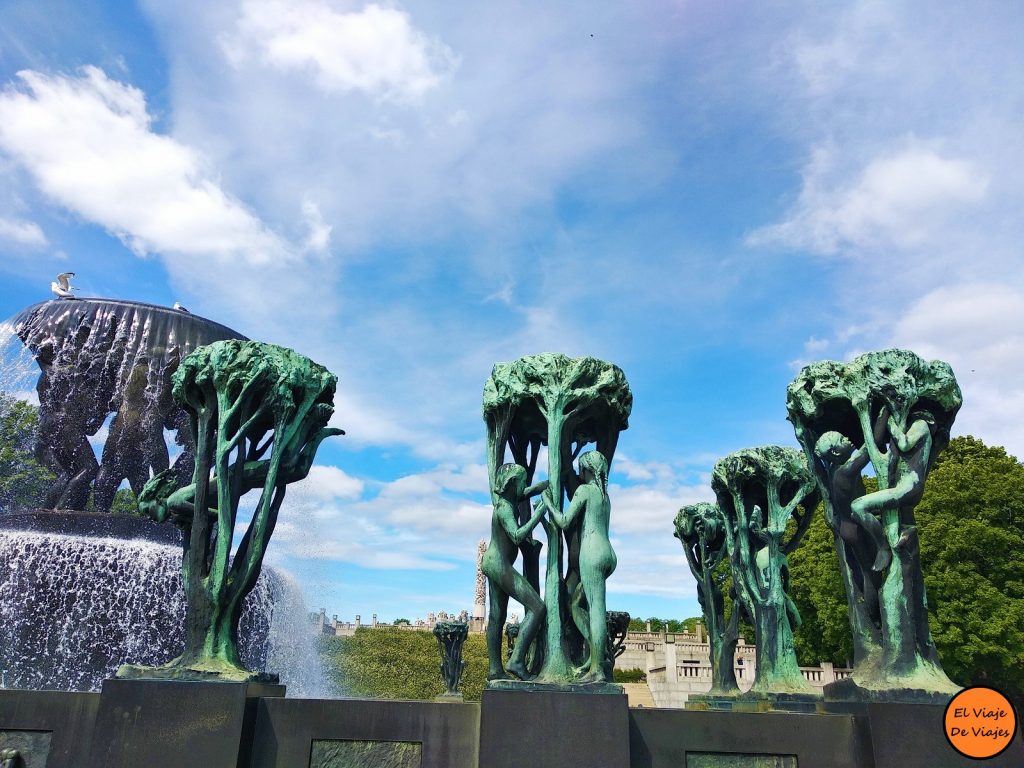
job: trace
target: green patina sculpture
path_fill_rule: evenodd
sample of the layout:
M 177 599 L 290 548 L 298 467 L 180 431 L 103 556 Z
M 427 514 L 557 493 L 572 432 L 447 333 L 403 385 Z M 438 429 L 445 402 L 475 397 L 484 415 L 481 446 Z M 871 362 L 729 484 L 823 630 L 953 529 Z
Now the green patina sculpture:
M 488 466 L 494 511 L 491 540 L 481 566 L 490 583 L 490 620 L 488 625 L 489 679 L 500 680 L 508 676 L 545 683 L 600 682 L 611 680 L 606 659 L 607 633 L 605 582 L 617 563 L 608 538 L 610 507 L 607 492 L 608 470 L 621 430 L 627 428 L 633 397 L 619 367 L 590 357 L 572 359 L 560 354 L 542 354 L 496 365 L 484 388 L 483 412 L 488 434 Z M 501 636 L 510 595 L 526 608 L 516 644 L 506 668 L 501 660 Z M 539 556 L 541 544 L 531 534 L 536 525 L 543 524 L 548 543 L 543 595 L 541 599 Z M 541 445 L 548 446 L 547 481 L 532 485 Z M 514 570 L 517 554 L 523 555 L 522 572 Z M 583 448 L 593 442 L 597 449 L 580 455 Z M 540 495 L 531 510 L 530 497 Z M 572 467 L 578 456 L 579 476 Z M 506 451 L 513 461 L 505 463 Z
M 910 351 L 896 349 L 865 354 L 846 364 L 827 360 L 806 366 L 788 388 L 787 409 L 825 501 L 826 519 L 833 533 L 846 592 L 854 645 L 854 665 L 850 680 L 836 684 L 834 693 L 869 698 L 932 698 L 943 701 L 959 688 L 943 672 L 928 626 L 927 606 L 914 513 L 932 464 L 949 439 L 949 431 L 963 399 L 950 366 L 940 361 L 925 361 Z M 878 490 L 867 495 L 861 475 L 870 463 L 878 480 Z
M 631 618 L 629 612 L 613 611 L 608 611 L 606 620 L 607 628 L 607 648 L 605 662 L 607 679 L 612 679 L 615 660 L 625 652 L 625 643 Z
M 728 524 L 719 505 L 701 502 L 681 508 L 675 519 L 675 537 L 681 541 L 691 570 L 698 584 L 698 596 L 708 633 L 712 674 L 711 695 L 734 695 L 739 693 L 734 664 L 735 651 L 738 641 L 742 602 L 734 599 L 732 610 L 727 621 L 724 615 L 723 587 L 727 577 L 718 566 L 728 555 L 725 529 Z
M 277 678 L 248 671 L 240 663 L 237 646 L 238 623 L 244 598 L 254 588 L 288 485 L 307 476 L 320 443 L 327 437 L 344 431 L 326 426 L 332 415 L 336 377 L 321 366 L 289 349 L 257 342 L 230 340 L 202 346 L 183 359 L 173 378 L 173 397 L 188 412 L 197 459 L 191 484 L 179 488 L 172 469 L 156 475 L 146 485 L 139 498 L 140 509 L 157 521 L 170 520 L 183 529 L 184 551 L 182 567 L 187 606 L 186 642 L 182 655 L 161 668 L 122 666 L 118 676 L 226 680 L 232 681 Z M 262 493 L 234 556 L 230 557 L 240 499 L 246 492 L 259 487 Z
M 794 649 L 792 629 L 800 623 L 799 612 L 788 594 L 788 554 L 798 545 L 808 526 L 818 499 L 815 480 L 800 451 L 775 445 L 736 451 L 717 462 L 712 473 L 712 486 L 726 521 L 724 530 L 736 594 L 755 622 L 757 673 L 751 689 L 754 693 L 812 693 L 800 670 Z
M 467 622 L 450 621 L 436 623 L 433 629 L 433 633 L 437 639 L 442 660 L 440 668 L 442 678 L 445 682 L 446 690 L 442 697 L 449 698 L 463 699 L 458 689 L 465 667 L 462 649 L 468 634 L 468 626 Z

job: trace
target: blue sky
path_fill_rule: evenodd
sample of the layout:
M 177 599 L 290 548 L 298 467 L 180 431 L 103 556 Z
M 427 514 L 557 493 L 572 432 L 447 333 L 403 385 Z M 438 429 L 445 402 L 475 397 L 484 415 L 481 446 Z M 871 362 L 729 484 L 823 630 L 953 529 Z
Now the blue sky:
M 955 429 L 1024 453 L 1024 182 L 1023 14 L 1015 3 L 552 3 L 478 4 L 247 0 L 220 2 L 65 3 L 5 1 L 0 26 L 0 318 L 46 297 L 55 273 L 75 270 L 82 294 L 184 305 L 255 338 L 291 346 L 325 364 L 340 377 L 336 420 L 349 434 L 323 447 L 311 477 L 290 494 L 268 558 L 300 576 L 311 608 L 384 619 L 471 607 L 475 542 L 488 533 L 480 391 L 493 363 L 543 351 L 593 355 L 621 365 L 635 393 L 634 411 L 612 469 L 612 533 L 620 564 L 609 584 L 609 606 L 643 616 L 684 617 L 698 613 L 694 587 L 670 524 L 680 504 L 712 498 L 707 478 L 714 460 L 734 450 L 767 443 L 795 444 L 784 410 L 784 388 L 804 362 L 898 345 L 953 364 L 967 401 Z

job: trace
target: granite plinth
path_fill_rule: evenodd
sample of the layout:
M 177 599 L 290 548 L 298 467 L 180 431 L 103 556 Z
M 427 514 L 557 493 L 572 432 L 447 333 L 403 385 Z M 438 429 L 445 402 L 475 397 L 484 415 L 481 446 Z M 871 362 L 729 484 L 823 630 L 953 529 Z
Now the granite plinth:
M 629 733 L 629 712 L 625 694 L 586 696 L 577 692 L 512 690 L 497 690 L 489 688 L 482 693 L 479 765 L 483 768 L 601 768 L 628 768 L 630 764 Z
M 851 677 L 825 685 L 823 690 L 824 699 L 829 702 L 868 703 L 900 703 L 945 706 L 955 693 L 949 692 L 945 693 L 913 688 L 894 688 L 876 689 L 860 686 Z
M 822 697 L 812 694 L 782 693 L 749 693 L 730 696 L 707 694 L 691 694 L 686 703 L 686 709 L 694 711 L 755 712 L 786 712 L 811 714 L 822 711 Z
M 189 764 L 225 768 L 248 768 L 256 716 L 256 706 L 261 697 L 284 697 L 285 687 L 250 683 L 218 683 L 147 680 L 108 679 L 104 682 L 97 715 L 89 764 L 90 768 L 179 768 L 186 760 Z
M 944 723 L 945 705 L 896 703 L 868 703 L 864 705 L 864 712 L 869 723 L 875 768 L 966 768 L 983 764 L 986 768 L 1020 768 L 1024 763 L 1024 745 L 1019 727 L 1013 741 L 1001 755 L 983 760 L 970 759 L 955 751 L 944 736 Z
M 556 683 L 533 681 L 525 681 L 510 679 L 489 680 L 486 685 L 487 690 L 494 690 L 528 692 L 542 692 L 603 695 L 623 695 L 624 691 L 621 685 L 608 682 L 586 682 Z
M 344 699 L 324 700 L 265 698 L 259 701 L 251 768 L 292 768 L 296 766 L 322 765 L 326 755 L 344 756 L 358 766 L 355 756 L 372 756 L 393 761 L 375 765 L 404 765 L 403 761 L 417 751 L 419 768 L 476 768 L 481 705 L 414 701 Z M 414 751 L 409 745 L 419 746 Z
M 677 768 L 718 765 L 739 767 L 796 765 L 800 768 L 872 768 L 871 748 L 866 720 L 849 715 L 814 715 L 774 712 L 768 713 L 678 710 L 674 709 L 633 709 L 629 711 L 631 768 Z
M 101 697 L 96 693 L 18 690 L 0 690 L 0 748 L 19 748 L 26 768 L 80 768 L 91 744 L 94 724 Z M 38 734 L 33 739 L 25 734 Z

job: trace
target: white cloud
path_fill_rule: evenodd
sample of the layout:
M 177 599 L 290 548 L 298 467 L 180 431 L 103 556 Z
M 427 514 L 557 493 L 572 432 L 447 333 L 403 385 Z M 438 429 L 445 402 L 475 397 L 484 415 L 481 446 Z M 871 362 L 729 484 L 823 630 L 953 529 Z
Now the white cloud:
M 286 71 L 312 72 L 318 86 L 325 91 L 360 91 L 378 99 L 399 101 L 416 100 L 439 85 L 454 69 L 458 59 L 450 48 L 437 39 L 429 37 L 414 27 L 408 14 L 400 10 L 371 3 L 359 11 L 348 12 L 336 10 L 333 3 L 316 0 L 301 2 L 278 0 L 248 0 L 243 3 L 234 33 L 222 37 L 223 50 L 229 61 L 237 67 L 243 66 L 250 57 L 257 58 L 263 65 Z
M 937 288 L 914 302 L 893 322 L 889 339 L 891 345 L 909 348 L 927 359 L 941 359 L 951 364 L 963 392 L 964 403 L 954 428 L 956 434 L 972 434 L 990 444 L 1002 445 L 1019 457 L 1024 455 L 1024 425 L 1019 417 L 1024 411 L 1024 290 L 1018 284 L 996 283 L 975 283 Z
M 306 478 L 292 487 L 293 490 L 303 493 L 310 498 L 322 502 L 332 501 L 338 499 L 349 499 L 358 498 L 362 495 L 365 485 L 363 481 L 352 476 L 335 466 L 314 464 Z
M 22 246 L 34 248 L 41 248 L 47 246 L 47 240 L 41 228 L 34 222 L 17 219 L 0 217 L 0 243 L 7 242 Z
M 747 240 L 752 245 L 779 243 L 831 255 L 849 249 L 868 250 L 917 247 L 940 236 L 950 215 L 974 206 L 983 200 L 988 186 L 988 177 L 968 160 L 946 157 L 916 141 L 910 141 L 907 147 L 871 159 L 852 183 L 833 183 L 832 150 L 818 147 L 803 175 L 803 186 L 797 204 L 781 223 L 755 230 Z
M 22 70 L 18 75 L 23 87 L 8 86 L 0 95 L 0 147 L 23 164 L 35 178 L 42 191 L 58 203 L 111 231 L 140 255 L 153 251 L 241 262 L 256 266 L 289 258 L 289 248 L 238 201 L 226 194 L 216 182 L 215 174 L 192 148 L 154 132 L 141 90 L 111 79 L 96 67 L 85 67 L 77 78 Z

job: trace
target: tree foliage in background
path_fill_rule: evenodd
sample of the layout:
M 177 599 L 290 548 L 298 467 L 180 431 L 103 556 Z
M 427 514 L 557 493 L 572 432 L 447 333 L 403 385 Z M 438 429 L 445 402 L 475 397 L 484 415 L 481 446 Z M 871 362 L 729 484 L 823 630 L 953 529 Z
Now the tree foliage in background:
M 945 671 L 960 685 L 992 684 L 1016 696 L 1024 692 L 1024 467 L 1002 448 L 986 446 L 982 441 L 969 436 L 954 438 L 931 470 L 923 497 L 915 512 L 918 524 L 931 630 Z M 802 546 L 790 555 L 791 593 L 805 620 L 795 636 L 800 663 L 810 665 L 826 659 L 842 665 L 853 655 L 843 592 L 831 536 L 820 514 L 815 518 Z M 867 492 L 874 490 L 874 478 L 866 478 Z
M 54 474 L 36 461 L 33 454 L 38 426 L 38 409 L 31 404 L 0 392 L 0 512 L 8 513 L 21 509 L 33 508 L 40 505 L 49 487 L 55 480 Z
M 445 692 L 445 686 L 440 673 L 441 658 L 436 638 L 431 632 L 406 630 L 378 626 L 374 628 L 359 628 L 349 637 L 323 636 L 319 638 L 319 652 L 329 677 L 340 694 L 375 698 L 429 700 Z M 473 633 L 468 636 L 463 647 L 463 656 L 466 666 L 459 689 L 467 701 L 480 701 L 488 670 L 485 635 Z

